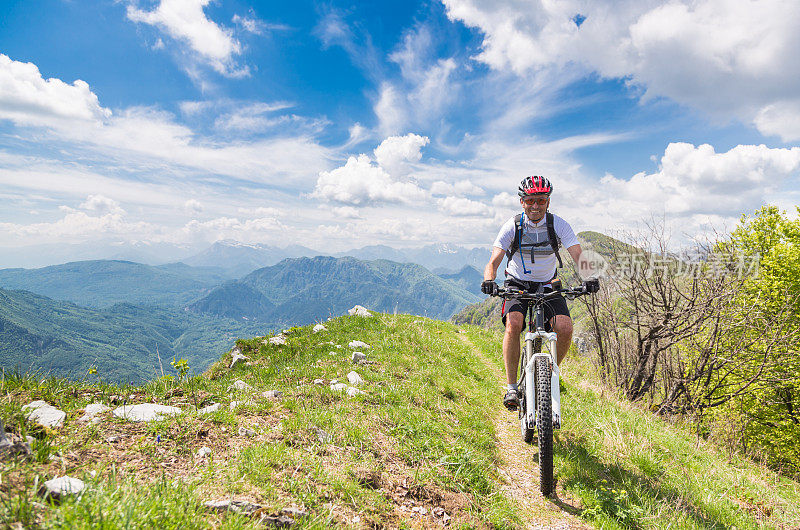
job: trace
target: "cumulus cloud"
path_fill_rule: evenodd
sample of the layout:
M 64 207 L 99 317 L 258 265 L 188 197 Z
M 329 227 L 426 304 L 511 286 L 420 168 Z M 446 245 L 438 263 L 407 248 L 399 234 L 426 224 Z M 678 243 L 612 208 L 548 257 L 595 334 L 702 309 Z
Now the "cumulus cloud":
M 759 111 L 754 120 L 755 125 L 762 134 L 778 136 L 785 142 L 796 141 L 800 140 L 800 99 L 780 101 L 766 106 Z
M 188 213 L 195 215 L 201 213 L 204 209 L 203 205 L 198 200 L 194 199 L 188 199 L 184 204 L 184 210 Z
M 232 36 L 232 32 L 208 19 L 203 9 L 211 0 L 162 0 L 154 11 L 143 11 L 129 4 L 126 16 L 132 21 L 155 26 L 175 39 L 188 45 L 191 49 L 217 72 L 226 76 L 237 77 L 248 75 L 248 69 L 236 66 L 234 57 L 242 52 L 241 44 Z
M 800 63 L 786 60 L 800 52 L 800 39 L 795 26 L 800 14 L 800 3 L 784 0 L 764 0 L 756 3 L 731 0 L 664 1 L 660 0 L 607 0 L 589 3 L 576 1 L 519 3 L 514 0 L 443 0 L 449 17 L 481 31 L 484 35 L 482 51 L 475 57 L 495 69 L 512 71 L 524 77 L 547 68 L 565 69 L 576 68 L 610 78 L 621 78 L 643 87 L 647 96 L 664 96 L 712 113 L 751 120 L 763 109 L 786 99 L 795 99 L 800 87 Z M 577 14 L 584 18 L 581 24 L 576 23 Z
M 349 157 L 345 165 L 330 171 L 321 172 L 315 188 L 311 196 L 317 198 L 334 201 L 345 205 L 360 206 L 377 202 L 402 203 L 408 203 L 423 200 L 428 194 L 413 182 L 402 182 L 394 180 L 383 168 L 372 163 L 367 155 L 362 154 L 357 157 L 353 156 Z
M 379 92 L 379 97 L 374 106 L 373 110 L 378 119 L 379 124 L 377 129 L 385 136 L 400 134 L 406 126 L 407 120 L 403 98 L 399 90 L 390 83 L 386 82 L 381 85 Z
M 429 138 L 410 133 L 404 136 L 391 136 L 385 139 L 374 151 L 377 163 L 391 175 L 396 176 L 404 173 L 407 168 L 407 162 L 418 162 L 422 156 L 421 149 L 429 143 Z
M 490 217 L 494 214 L 492 208 L 480 202 L 460 197 L 451 196 L 443 198 L 437 200 L 437 205 L 440 210 L 450 216 L 463 217 Z
M 335 207 L 331 210 L 335 217 L 343 219 L 348 219 L 353 220 L 358 219 L 362 219 L 361 215 L 357 209 L 351 206 L 343 206 L 339 207 Z
M 663 208 L 662 212 L 672 217 L 688 217 L 694 215 L 715 215 L 723 217 L 737 217 L 743 212 L 753 211 L 765 203 L 766 196 L 778 189 L 786 179 L 797 176 L 800 169 L 800 147 L 790 149 L 770 148 L 763 145 L 739 145 L 724 153 L 716 153 L 712 146 L 705 144 L 697 146 L 685 143 L 671 143 L 666 149 L 656 173 L 639 173 L 627 180 L 607 175 L 601 179 L 600 188 L 604 197 L 601 202 L 612 211 L 626 217 L 647 218 L 646 213 Z
M 79 207 L 85 210 L 102 214 L 123 214 L 125 213 L 117 201 L 101 195 L 89 195 L 85 201 Z
M 0 119 L 10 120 L 18 125 L 48 126 L 57 124 L 62 126 L 70 122 L 92 122 L 101 121 L 111 116 L 111 111 L 100 105 L 96 94 L 92 92 L 88 84 L 80 79 L 68 84 L 56 78 L 44 79 L 36 65 L 12 60 L 7 56 L 0 53 Z

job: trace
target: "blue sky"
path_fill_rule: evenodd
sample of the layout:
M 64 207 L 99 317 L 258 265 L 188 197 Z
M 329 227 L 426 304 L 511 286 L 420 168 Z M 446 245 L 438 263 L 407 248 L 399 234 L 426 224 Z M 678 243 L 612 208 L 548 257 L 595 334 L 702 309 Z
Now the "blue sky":
M 0 249 L 43 244 L 115 244 L 136 242 L 199 249 L 221 238 L 283 246 L 294 242 L 330 252 L 379 243 L 400 248 L 435 243 L 488 246 L 502 222 L 517 211 L 516 186 L 524 175 L 545 174 L 556 184 L 551 209 L 581 230 L 624 231 L 653 217 L 665 217 L 679 240 L 732 224 L 768 201 L 793 211 L 800 195 L 800 64 L 790 59 L 800 51 L 800 5 L 793 1 L 764 0 L 624 1 L 449 0 L 422 2 L 267 2 L 188 0 L 127 0 L 87 2 L 51 0 L 37 3 L 4 1 L 0 21 Z

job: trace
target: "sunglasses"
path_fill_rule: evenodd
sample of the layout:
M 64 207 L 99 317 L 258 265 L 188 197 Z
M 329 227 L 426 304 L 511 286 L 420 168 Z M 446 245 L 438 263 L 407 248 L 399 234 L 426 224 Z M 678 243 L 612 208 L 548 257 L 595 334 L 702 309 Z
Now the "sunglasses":
M 527 205 L 532 205 L 536 203 L 540 205 L 545 205 L 549 199 L 549 197 L 529 197 L 525 198 L 522 198 L 522 202 Z

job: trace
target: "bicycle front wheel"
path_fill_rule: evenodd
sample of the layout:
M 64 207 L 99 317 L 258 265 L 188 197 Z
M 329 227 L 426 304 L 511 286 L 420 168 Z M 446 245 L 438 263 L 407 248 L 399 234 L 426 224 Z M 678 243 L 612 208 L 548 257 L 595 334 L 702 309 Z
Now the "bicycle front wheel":
M 551 391 L 551 371 L 549 359 L 542 357 L 536 360 L 535 371 L 537 410 L 537 419 L 536 424 L 538 436 L 540 489 L 543 495 L 551 495 L 553 483 L 553 433 Z

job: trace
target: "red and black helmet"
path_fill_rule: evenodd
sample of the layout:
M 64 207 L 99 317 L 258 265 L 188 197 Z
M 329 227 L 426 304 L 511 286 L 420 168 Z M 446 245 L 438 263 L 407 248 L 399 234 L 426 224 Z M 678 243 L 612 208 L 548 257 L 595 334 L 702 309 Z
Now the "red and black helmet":
M 537 176 L 533 176 L 525 177 L 520 184 L 518 192 L 519 196 L 522 197 L 533 195 L 545 195 L 549 196 L 552 192 L 552 186 L 549 180 L 542 176 Z

